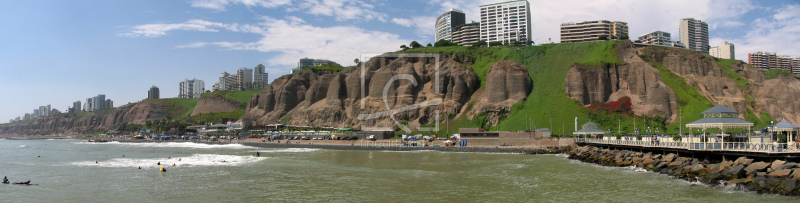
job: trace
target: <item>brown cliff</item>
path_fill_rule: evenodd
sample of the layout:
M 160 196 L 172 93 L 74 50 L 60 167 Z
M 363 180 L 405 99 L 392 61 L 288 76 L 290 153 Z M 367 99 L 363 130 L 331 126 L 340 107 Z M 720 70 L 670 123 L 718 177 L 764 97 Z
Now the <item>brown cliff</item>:
M 278 123 L 283 119 L 287 124 L 302 125 L 345 127 L 366 125 L 380 127 L 395 127 L 394 120 L 413 128 L 433 122 L 436 110 L 440 112 L 440 119 L 449 114 L 457 115 L 480 85 L 479 80 L 471 68 L 463 66 L 472 64 L 468 57 L 454 55 L 442 55 L 438 64 L 431 58 L 418 58 L 402 55 L 375 57 L 364 63 L 364 76 L 362 77 L 361 66 L 351 67 L 336 73 L 329 71 L 306 71 L 299 74 L 289 75 L 277 79 L 260 93 L 252 96 L 244 119 L 252 120 L 260 124 Z M 444 105 L 420 105 L 427 103 L 440 103 Z M 436 84 L 437 64 L 439 80 Z M 362 99 L 362 90 L 365 95 Z
M 207 94 L 199 99 L 194 109 L 191 114 L 192 116 L 205 113 L 213 113 L 234 111 L 242 105 L 235 101 L 229 99 L 217 94 Z
M 489 126 L 497 125 L 501 121 L 501 117 L 508 116 L 511 111 L 511 106 L 516 103 L 526 99 L 531 90 L 531 81 L 526 67 L 514 61 L 499 61 L 492 64 L 487 73 L 487 77 L 486 88 L 468 113 L 469 118 L 473 119 L 475 115 L 485 113 L 486 121 Z
M 78 117 L 78 114 L 62 114 L 51 116 L 38 118 L 28 122 L 13 123 L 0 126 L 0 135 L 73 135 L 96 132 L 96 131 L 107 130 L 116 125 L 124 122 L 129 123 L 142 123 L 149 120 L 153 120 L 164 119 L 173 115 L 175 106 L 164 100 L 146 100 L 139 103 L 124 105 L 112 110 L 104 110 L 82 117 Z
M 623 62 L 619 64 L 604 64 L 597 66 L 586 66 L 575 64 L 568 72 L 566 80 L 566 94 L 571 98 L 578 101 L 585 106 L 594 103 L 603 103 L 616 100 L 626 96 L 631 98 L 632 105 L 631 107 L 635 114 L 643 116 L 659 116 L 668 118 L 666 122 L 673 122 L 677 118 L 678 102 L 675 93 L 664 82 L 660 75 L 659 71 L 638 56 L 629 40 L 618 45 L 618 54 Z

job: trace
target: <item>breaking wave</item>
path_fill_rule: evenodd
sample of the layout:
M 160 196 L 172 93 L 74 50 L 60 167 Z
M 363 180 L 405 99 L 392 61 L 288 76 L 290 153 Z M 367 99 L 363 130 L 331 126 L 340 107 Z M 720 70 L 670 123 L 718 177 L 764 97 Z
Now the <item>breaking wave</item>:
M 79 166 L 96 167 L 107 167 L 136 168 L 140 167 L 145 168 L 158 168 L 159 166 L 166 167 L 172 167 L 174 163 L 176 167 L 216 166 L 239 166 L 249 164 L 268 159 L 267 157 L 244 156 L 209 154 L 196 154 L 186 157 L 158 158 L 143 159 L 127 158 L 116 158 L 100 162 L 90 161 L 83 161 L 73 162 L 69 165 Z M 160 161 L 161 165 L 157 165 Z
M 210 144 L 187 142 L 131 142 L 121 142 L 113 141 L 111 142 L 102 143 L 82 142 L 74 142 L 74 144 L 107 144 L 124 146 L 145 147 L 153 147 L 176 148 L 184 148 L 207 149 L 223 149 L 221 148 L 230 149 L 253 149 L 258 147 L 253 147 L 240 144 Z

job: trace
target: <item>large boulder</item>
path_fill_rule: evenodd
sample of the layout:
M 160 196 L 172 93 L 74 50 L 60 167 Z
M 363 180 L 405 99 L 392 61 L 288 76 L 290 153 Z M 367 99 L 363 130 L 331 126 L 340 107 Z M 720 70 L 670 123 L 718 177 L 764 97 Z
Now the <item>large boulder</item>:
M 739 157 L 735 162 L 735 163 L 745 165 L 750 165 L 748 164 L 752 163 L 753 159 L 747 159 L 747 158 L 743 156 L 744 157 Z
M 782 165 L 786 163 L 785 161 L 780 160 L 776 160 L 774 161 L 773 161 L 771 165 L 771 169 L 775 170 Z
M 744 171 L 745 166 L 743 165 L 738 165 L 725 171 L 723 174 L 728 175 L 741 176 L 745 174 L 745 169 Z
M 770 164 L 771 163 L 759 162 L 754 162 L 756 163 L 752 163 L 745 168 L 746 174 L 749 175 L 763 170 L 767 168 Z
M 792 170 L 788 169 L 784 169 L 780 170 L 777 170 L 773 172 L 768 174 L 768 177 L 773 178 L 784 178 L 788 177 Z

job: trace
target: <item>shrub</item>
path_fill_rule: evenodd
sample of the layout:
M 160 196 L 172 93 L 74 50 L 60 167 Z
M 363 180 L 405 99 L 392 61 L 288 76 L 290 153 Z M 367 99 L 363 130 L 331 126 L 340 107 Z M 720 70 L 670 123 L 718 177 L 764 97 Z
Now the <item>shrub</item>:
M 674 135 L 676 136 L 673 136 L 673 141 L 681 141 L 682 140 L 682 136 L 678 135 Z
M 642 140 L 642 136 L 641 135 L 637 135 L 636 138 L 638 140 Z
M 617 140 L 621 140 L 622 136 L 623 135 L 616 135 L 616 138 Z
M 434 46 L 438 47 L 453 46 L 458 46 L 458 44 L 452 42 L 444 39 L 442 39 L 434 43 Z

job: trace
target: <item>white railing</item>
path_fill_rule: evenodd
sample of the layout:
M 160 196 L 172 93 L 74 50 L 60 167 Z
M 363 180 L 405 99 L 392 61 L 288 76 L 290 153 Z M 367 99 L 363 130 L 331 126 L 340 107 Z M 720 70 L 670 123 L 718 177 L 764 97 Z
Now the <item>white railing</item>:
M 800 152 L 800 144 L 796 143 L 786 144 L 788 143 L 760 143 L 738 142 L 733 142 L 697 143 L 680 142 L 670 141 L 633 140 L 608 140 L 589 138 L 575 138 L 575 142 L 580 142 L 604 144 L 650 147 L 672 148 L 707 151 L 735 151 L 758 152 L 772 153 L 787 152 Z

